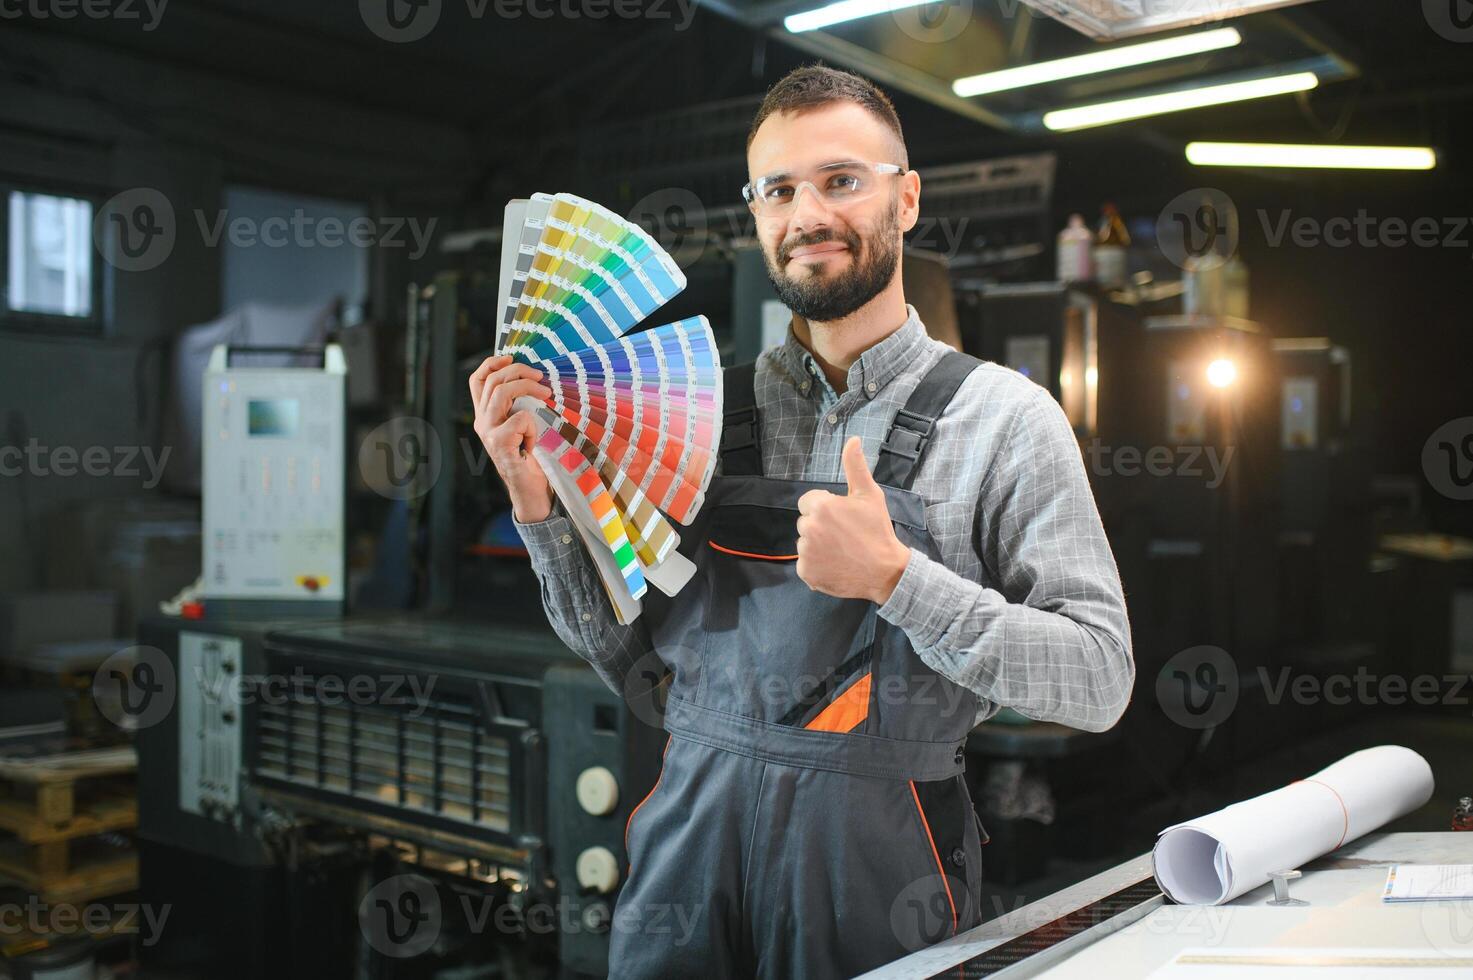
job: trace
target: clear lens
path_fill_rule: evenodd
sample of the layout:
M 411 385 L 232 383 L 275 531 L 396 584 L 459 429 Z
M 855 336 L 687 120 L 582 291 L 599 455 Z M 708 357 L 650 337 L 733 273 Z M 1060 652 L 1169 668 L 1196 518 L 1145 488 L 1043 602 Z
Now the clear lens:
M 830 206 L 841 206 L 854 203 L 870 196 L 879 188 L 881 175 L 901 172 L 898 165 L 877 164 L 860 161 L 827 165 L 805 174 L 782 174 L 761 178 L 744 188 L 744 197 L 762 214 L 778 214 L 792 209 L 803 187 L 809 188 Z

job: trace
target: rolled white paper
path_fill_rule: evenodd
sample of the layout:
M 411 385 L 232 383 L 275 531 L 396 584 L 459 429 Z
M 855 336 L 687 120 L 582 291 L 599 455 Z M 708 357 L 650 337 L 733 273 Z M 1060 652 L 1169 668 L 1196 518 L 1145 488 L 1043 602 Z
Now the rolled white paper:
M 1294 869 L 1424 805 L 1433 795 L 1433 777 L 1428 763 L 1417 753 L 1402 746 L 1386 745 L 1358 751 L 1303 780 L 1161 831 L 1153 853 L 1154 877 L 1164 893 L 1180 905 L 1219 905 L 1266 883 L 1272 871 Z

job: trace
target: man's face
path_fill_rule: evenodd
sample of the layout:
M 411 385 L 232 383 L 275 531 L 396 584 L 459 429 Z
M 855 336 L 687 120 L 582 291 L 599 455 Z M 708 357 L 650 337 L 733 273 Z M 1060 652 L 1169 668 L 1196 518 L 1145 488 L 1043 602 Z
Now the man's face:
M 888 286 L 897 272 L 903 233 L 914 226 L 918 212 L 919 178 L 912 172 L 895 175 L 869 174 L 877 192 L 860 200 L 836 204 L 803 187 L 789 210 L 776 216 L 757 212 L 756 227 L 771 281 L 784 305 L 806 320 L 826 322 L 842 319 L 866 304 Z M 898 163 L 902 151 L 893 133 L 871 113 L 855 103 L 839 102 L 799 113 L 776 113 L 764 120 L 748 151 L 749 176 L 754 180 L 773 174 L 812 175 L 824 166 L 843 161 Z

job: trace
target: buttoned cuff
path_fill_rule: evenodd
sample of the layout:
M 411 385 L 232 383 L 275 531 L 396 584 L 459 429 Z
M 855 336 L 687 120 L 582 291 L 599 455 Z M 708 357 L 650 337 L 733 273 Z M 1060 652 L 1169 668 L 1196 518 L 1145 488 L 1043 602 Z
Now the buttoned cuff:
M 576 531 L 570 518 L 555 505 L 548 518 L 542 521 L 528 524 L 520 523 L 513 514 L 513 523 L 528 552 L 535 570 L 562 570 L 580 565 L 581 559 Z
M 966 606 L 966 600 L 952 572 L 912 547 L 908 562 L 890 597 L 878 610 L 879 616 L 904 631 L 917 649 L 932 647 L 942 639 L 958 612 Z

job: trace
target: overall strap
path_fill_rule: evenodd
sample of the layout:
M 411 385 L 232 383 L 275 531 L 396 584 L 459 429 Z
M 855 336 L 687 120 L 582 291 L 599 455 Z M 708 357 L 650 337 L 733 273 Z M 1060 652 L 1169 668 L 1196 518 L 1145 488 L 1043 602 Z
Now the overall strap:
M 728 476 L 762 476 L 762 461 L 760 445 L 760 422 L 756 408 L 755 379 L 756 363 L 752 362 L 723 370 L 723 423 L 720 446 L 720 465 L 722 474 Z
M 923 377 L 902 409 L 898 411 L 880 450 L 874 473 L 877 483 L 901 489 L 910 489 L 928 445 L 936 421 L 943 413 L 966 378 L 982 361 L 958 351 L 948 351 Z

